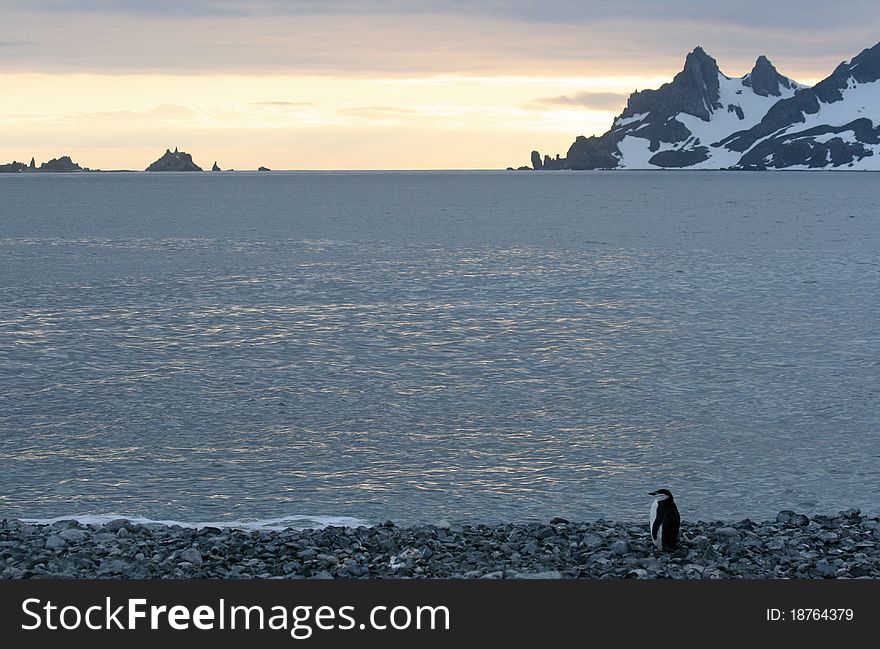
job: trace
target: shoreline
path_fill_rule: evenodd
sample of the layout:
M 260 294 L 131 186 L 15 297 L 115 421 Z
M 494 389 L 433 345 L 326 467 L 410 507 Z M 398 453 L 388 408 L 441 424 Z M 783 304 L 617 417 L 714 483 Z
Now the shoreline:
M 788 510 L 780 512 L 774 521 L 683 522 L 678 551 L 659 552 L 650 541 L 646 523 L 606 521 L 572 522 L 557 517 L 548 523 L 481 525 L 423 525 L 399 527 L 390 522 L 371 527 L 328 527 L 302 530 L 260 531 L 206 527 L 198 529 L 152 523 L 138 525 L 123 518 L 103 524 L 82 524 L 72 520 L 43 525 L 0 519 L 0 579 L 51 578 L 314 578 L 565 578 L 671 578 L 675 579 L 778 578 L 880 578 L 880 520 L 853 509 L 832 516 L 799 514 Z

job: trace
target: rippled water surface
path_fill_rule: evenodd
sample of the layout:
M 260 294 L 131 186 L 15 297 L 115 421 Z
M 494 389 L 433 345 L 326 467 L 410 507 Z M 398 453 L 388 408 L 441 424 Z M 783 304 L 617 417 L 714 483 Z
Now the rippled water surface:
M 178 521 L 370 522 L 503 521 L 644 517 L 654 487 L 675 491 L 685 518 L 766 517 L 783 508 L 831 511 L 850 506 L 880 512 L 880 437 L 878 433 L 880 265 L 880 175 L 851 173 L 423 173 L 136 174 L 0 176 L 0 518 L 114 514 Z

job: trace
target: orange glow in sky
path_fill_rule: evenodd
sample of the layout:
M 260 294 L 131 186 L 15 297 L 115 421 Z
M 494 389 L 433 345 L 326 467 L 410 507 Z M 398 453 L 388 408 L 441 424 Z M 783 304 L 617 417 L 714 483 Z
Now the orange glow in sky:
M 560 17 L 431 8 L 432 3 L 329 3 L 336 11 L 325 10 L 323 3 L 233 2 L 21 2 L 0 0 L 0 88 L 0 163 L 70 155 L 82 165 L 102 169 L 143 169 L 168 148 L 180 147 L 206 169 L 216 160 L 222 168 L 253 169 L 261 164 L 276 169 L 434 169 L 499 168 L 528 164 L 530 150 L 564 154 L 576 136 L 604 133 L 633 90 L 658 87 L 680 70 L 686 52 L 701 43 L 728 75 L 744 75 L 760 53 L 768 54 L 782 73 L 809 84 L 830 73 L 836 63 L 857 53 L 861 32 L 825 25 L 825 34 L 841 34 L 839 47 L 807 57 L 794 54 L 810 45 L 806 32 L 764 32 L 733 21 L 721 29 L 710 21 L 670 19 L 660 11 L 643 25 L 610 9 L 614 3 L 593 3 L 598 10 L 566 17 L 573 4 L 547 1 Z M 865 21 L 863 47 L 872 46 L 871 21 Z M 507 3 L 531 11 L 534 3 Z M 460 6 L 450 1 L 436 6 Z

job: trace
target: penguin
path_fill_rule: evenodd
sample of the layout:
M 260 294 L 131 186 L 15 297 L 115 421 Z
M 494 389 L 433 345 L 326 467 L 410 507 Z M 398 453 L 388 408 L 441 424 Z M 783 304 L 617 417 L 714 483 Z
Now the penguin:
M 648 494 L 655 497 L 650 510 L 650 530 L 653 541 L 660 550 L 673 551 L 677 548 L 678 537 L 680 525 L 680 515 L 670 490 L 664 489 L 659 489 Z

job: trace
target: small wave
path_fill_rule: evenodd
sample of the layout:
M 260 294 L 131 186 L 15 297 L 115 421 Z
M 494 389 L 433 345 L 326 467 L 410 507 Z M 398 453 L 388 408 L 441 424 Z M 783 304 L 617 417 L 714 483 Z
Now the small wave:
M 122 514 L 105 513 L 103 514 L 78 514 L 48 518 L 20 518 L 22 522 L 33 524 L 48 525 L 61 521 L 74 520 L 83 525 L 93 524 L 102 525 L 113 520 L 124 519 L 136 524 L 157 524 L 199 529 L 207 527 L 230 528 L 251 531 L 279 531 L 290 528 L 299 530 L 308 529 L 319 529 L 330 526 L 345 527 L 370 526 L 369 522 L 354 517 L 340 516 L 324 516 L 292 515 L 273 518 L 245 521 L 232 520 L 226 521 L 208 521 L 196 522 L 147 518 Z

